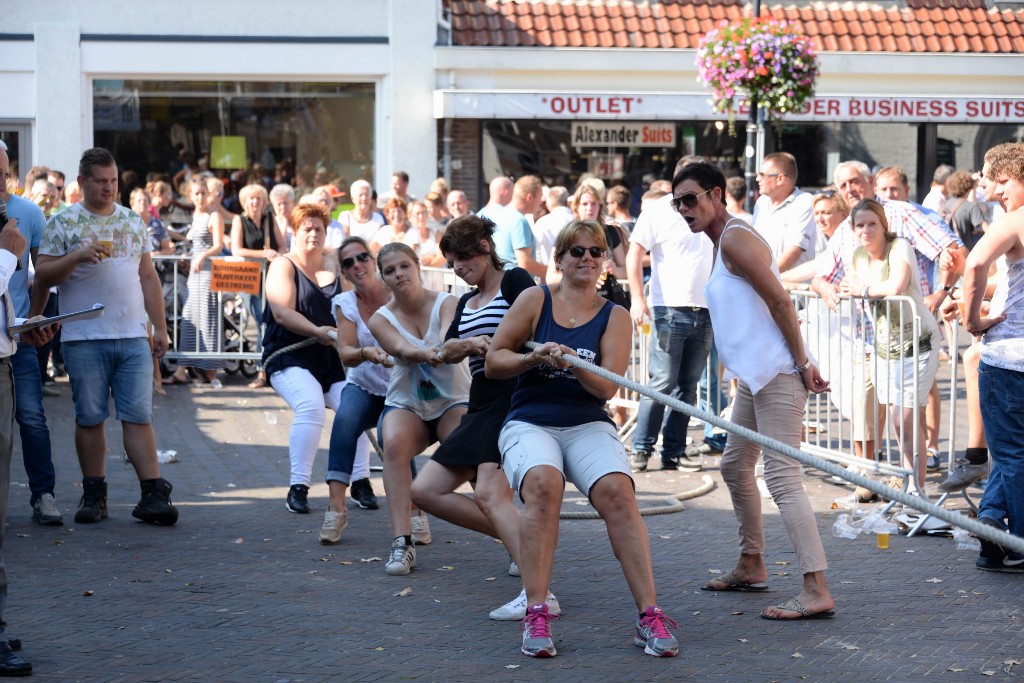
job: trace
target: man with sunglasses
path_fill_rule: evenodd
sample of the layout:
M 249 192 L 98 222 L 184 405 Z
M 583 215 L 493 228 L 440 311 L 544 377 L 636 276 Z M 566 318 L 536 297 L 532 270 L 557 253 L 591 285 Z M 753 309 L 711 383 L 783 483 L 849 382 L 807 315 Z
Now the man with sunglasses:
M 813 259 L 816 241 L 816 228 L 813 216 L 812 196 L 796 187 L 798 169 L 795 158 L 785 151 L 766 155 L 762 163 L 762 169 L 757 178 L 761 195 L 755 204 L 752 225 L 768 243 L 777 261 L 779 269 L 783 272 Z
M 691 207 L 706 199 L 704 195 L 688 193 L 674 199 L 670 194 L 654 201 L 649 209 L 642 211 L 632 232 L 626 261 L 631 303 L 631 317 L 638 327 L 649 319 L 652 324 L 649 358 L 649 387 L 661 393 L 670 395 L 692 405 L 696 404 L 697 384 L 706 363 L 712 340 L 711 322 L 703 289 L 712 267 L 712 244 L 691 231 L 679 212 L 679 207 Z M 689 416 L 673 410 L 666 416 L 662 404 L 643 396 L 639 405 L 632 446 L 631 468 L 636 472 L 645 471 L 660 431 L 663 439 L 661 454 L 662 469 L 697 471 L 701 468 L 699 461 L 690 459 L 685 452 Z M 643 259 L 649 253 L 651 258 L 650 309 L 644 296 L 643 279 Z M 685 157 L 676 166 L 676 172 L 696 157 Z

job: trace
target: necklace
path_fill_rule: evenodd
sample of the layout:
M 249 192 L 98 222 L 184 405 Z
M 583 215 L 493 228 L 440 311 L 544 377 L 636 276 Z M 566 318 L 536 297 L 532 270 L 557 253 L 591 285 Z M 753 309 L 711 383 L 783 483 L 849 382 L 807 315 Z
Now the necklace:
M 572 326 L 574 326 L 577 324 L 577 320 L 576 316 L 569 305 L 566 297 L 562 296 L 563 303 L 564 303 L 570 315 L 569 321 Z M 585 307 L 582 312 L 585 313 L 592 306 L 593 302 L 593 298 Z

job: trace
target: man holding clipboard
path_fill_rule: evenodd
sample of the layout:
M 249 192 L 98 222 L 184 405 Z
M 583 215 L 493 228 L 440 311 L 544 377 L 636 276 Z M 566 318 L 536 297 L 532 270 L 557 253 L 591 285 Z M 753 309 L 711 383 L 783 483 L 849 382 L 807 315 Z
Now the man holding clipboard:
M 11 329 L 14 323 L 14 305 L 10 297 L 9 286 L 16 269 L 19 256 L 27 249 L 27 241 L 17 228 L 15 220 L 7 221 L 4 213 L 4 225 L 0 227 L 0 676 L 26 676 L 32 674 L 32 666 L 14 652 L 14 648 L 21 649 L 21 642 L 7 633 L 3 617 L 7 596 L 7 583 L 5 567 L 2 556 L 2 547 L 10 482 L 10 464 L 13 447 L 13 437 L 15 421 L 15 390 L 11 359 L 17 349 L 17 343 Z M 39 346 L 53 337 L 52 325 L 27 331 L 21 340 Z M 6 173 L 0 176 L 1 190 L 5 191 Z
M 80 161 L 78 181 L 85 198 L 49 220 L 39 249 L 31 312 L 41 312 L 50 286 L 59 286 L 61 313 L 89 309 L 97 299 L 108 308 L 106 316 L 68 321 L 62 327 L 62 348 L 72 389 L 76 418 L 76 449 L 83 476 L 83 495 L 74 519 L 78 524 L 98 522 L 107 517 L 107 485 L 105 479 L 105 425 L 110 395 L 114 398 L 117 419 L 122 422 L 124 447 L 140 481 L 142 496 L 131 515 L 145 522 L 173 526 L 179 513 L 170 501 L 171 483 L 160 477 L 152 419 L 152 357 L 165 354 L 168 342 L 160 283 L 149 253 L 151 249 L 145 224 L 136 213 L 115 203 L 118 196 L 118 170 L 111 152 L 101 148 L 87 149 Z M 154 326 L 154 348 L 150 349 L 147 332 L 147 316 Z

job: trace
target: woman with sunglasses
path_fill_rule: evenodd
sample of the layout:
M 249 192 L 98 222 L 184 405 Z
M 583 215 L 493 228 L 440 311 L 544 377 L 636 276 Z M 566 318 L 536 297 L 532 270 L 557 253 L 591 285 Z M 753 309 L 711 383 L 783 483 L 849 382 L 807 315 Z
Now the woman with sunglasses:
M 410 466 L 414 457 L 435 442 L 443 442 L 458 425 L 466 411 L 470 380 L 467 363 L 446 364 L 441 355 L 442 339 L 455 314 L 456 299 L 449 294 L 426 289 L 422 285 L 418 256 L 405 243 L 393 242 L 383 246 L 377 257 L 378 270 L 394 298 L 371 316 L 368 327 L 383 351 L 394 358 L 395 365 L 390 377 L 379 429 L 383 448 L 384 482 L 394 539 L 385 569 L 388 575 L 407 575 L 417 560 L 413 543 L 426 544 L 430 542 L 429 526 L 424 515 L 409 516 L 413 512 L 410 494 L 412 475 Z
M 285 504 L 290 512 L 309 514 L 308 493 L 312 469 L 328 407 L 336 410 L 345 377 L 341 361 L 334 349 L 335 322 L 331 307 L 332 298 L 341 292 L 341 281 L 324 263 L 325 232 L 332 219 L 322 204 L 310 203 L 296 206 L 291 216 L 294 233 L 289 253 L 270 262 L 266 282 L 267 302 L 263 319 L 265 326 L 263 364 L 271 385 L 295 412 L 289 435 L 290 485 Z M 282 350 L 311 338 L 319 343 L 276 353 Z
M 369 480 L 369 442 L 363 433 L 376 425 L 382 412 L 393 363 L 380 347 L 366 324 L 377 310 L 391 299 L 391 293 L 377 275 L 376 262 L 366 241 L 353 235 L 342 242 L 337 253 L 341 274 L 353 288 L 334 297 L 332 302 L 337 328 L 337 350 L 343 365 L 349 368 L 332 427 L 326 480 L 329 490 L 330 501 L 319 535 L 322 544 L 337 543 L 347 525 L 346 493 L 351 484 L 353 498 L 362 509 L 377 509 L 379 505 Z
M 731 416 L 735 423 L 799 449 L 804 409 L 809 392 L 822 393 L 830 388 L 805 351 L 795 309 L 782 283 L 770 246 L 748 223 L 730 216 L 725 207 L 726 180 L 718 167 L 706 161 L 686 164 L 673 179 L 674 206 L 695 233 L 703 232 L 715 246 L 714 264 L 705 289 L 720 359 L 730 375 L 740 379 Z M 765 482 L 778 506 L 791 542 L 795 546 L 804 586 L 798 597 L 765 609 L 760 616 L 773 620 L 820 618 L 833 616 L 834 601 L 825 580 L 826 558 L 811 505 L 803 484 L 800 463 L 776 451 L 764 449 Z M 704 591 L 766 591 L 767 572 L 763 562 L 764 534 L 761 514 L 761 497 L 755 481 L 755 467 L 763 449 L 756 443 L 730 432 L 720 464 L 740 526 L 740 558 L 733 570 L 703 584 Z
M 604 272 L 610 274 L 615 279 L 626 280 L 624 232 L 617 224 L 607 223 L 604 219 L 604 201 L 600 191 L 591 184 L 580 184 L 568 202 L 575 220 L 596 222 L 602 226 L 609 249 L 606 259 L 602 265 Z M 545 282 L 555 285 L 561 277 L 553 258 L 548 265 L 548 271 Z
M 558 535 L 559 517 L 566 478 L 587 496 L 605 522 L 610 540 L 638 608 L 634 643 L 653 656 L 675 656 L 679 646 L 666 625 L 673 624 L 657 605 L 647 529 L 638 510 L 627 456 L 603 404 L 617 392 L 618 384 L 569 364 L 563 356 L 576 356 L 619 375 L 625 371 L 631 351 L 632 327 L 628 312 L 598 297 L 595 290 L 608 249 L 601 224 L 573 220 L 559 233 L 553 253 L 563 272 L 559 284 L 525 290 L 500 323 L 485 358 L 486 376 L 496 379 L 519 378 L 499 440 L 505 474 L 525 505 L 519 527 L 519 565 L 528 597 L 521 652 L 531 657 L 553 657 L 556 653 L 550 629 L 551 612 L 546 604 Z M 525 351 L 528 339 L 541 345 Z
M 812 209 L 817 231 L 817 241 L 815 245 L 815 254 L 824 252 L 828 242 L 839 226 L 849 216 L 849 209 L 843 197 L 831 186 L 821 190 L 812 197 Z M 816 270 L 815 260 L 810 260 L 780 274 L 785 286 L 791 289 L 810 282 L 814 277 Z
M 420 508 L 451 523 L 501 539 L 513 560 L 518 561 L 519 512 L 514 504 L 507 479 L 502 471 L 498 437 L 509 408 L 515 381 L 489 379 L 484 372 L 485 357 L 494 333 L 509 308 L 525 290 L 536 285 L 531 275 L 521 267 L 504 270 L 504 262 L 498 258 L 492 236 L 495 224 L 474 214 L 451 220 L 441 239 L 440 249 L 456 274 L 474 288 L 461 298 L 441 349 L 441 357 L 447 363 L 458 363 L 468 358 L 472 376 L 468 412 L 418 475 L 412 487 L 412 498 Z M 491 613 L 491 619 L 520 621 L 525 615 L 526 597 L 524 593 Z M 454 491 L 466 482 L 475 482 L 473 499 Z M 552 594 L 547 601 L 555 615 L 560 610 Z

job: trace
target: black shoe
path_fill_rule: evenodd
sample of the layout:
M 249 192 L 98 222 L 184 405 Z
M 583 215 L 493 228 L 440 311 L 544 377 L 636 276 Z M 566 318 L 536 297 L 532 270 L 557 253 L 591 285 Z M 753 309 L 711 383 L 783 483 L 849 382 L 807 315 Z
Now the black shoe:
M 992 558 L 981 555 L 976 559 L 976 567 L 982 570 L 987 571 L 1014 573 L 1024 573 L 1024 556 L 1013 552 L 1008 552 L 1003 558 Z
M 102 477 L 90 477 L 83 479 L 83 488 L 84 492 L 75 516 L 75 522 L 81 524 L 98 522 L 108 517 L 107 504 L 107 485 Z
M 309 487 L 301 484 L 297 484 L 290 487 L 286 500 L 286 508 L 293 513 L 304 514 L 309 514 L 310 510 L 307 499 L 308 495 Z
M 692 460 L 684 455 L 677 459 L 672 459 L 662 458 L 662 470 L 673 471 L 677 470 L 695 472 L 703 470 L 699 460 Z
M 363 509 L 372 510 L 379 509 L 378 499 L 374 494 L 371 483 L 369 479 L 364 478 L 352 482 L 350 490 L 352 499 L 357 502 L 358 506 Z
M 145 522 L 154 524 L 170 526 L 175 524 L 179 515 L 178 510 L 171 502 L 169 497 L 173 487 L 168 481 L 162 478 L 140 481 L 142 493 L 140 500 L 132 512 L 132 516 Z
M 11 646 L 5 641 L 0 641 L 0 676 L 10 677 L 25 676 L 30 676 L 32 673 L 32 665 L 24 660 L 12 650 Z
M 630 467 L 633 472 L 642 472 L 646 470 L 651 453 L 645 450 L 637 450 L 632 453 L 630 460 Z
M 1002 567 L 1003 560 L 1006 555 L 1006 551 L 1002 546 L 979 537 L 980 549 L 979 557 L 976 566 L 981 569 L 989 569 L 989 564 L 992 567 Z M 999 522 L 987 517 L 981 517 L 977 520 L 982 524 L 997 529 L 1002 532 L 1006 532 L 1006 528 Z

